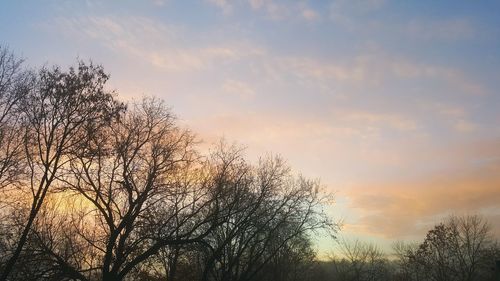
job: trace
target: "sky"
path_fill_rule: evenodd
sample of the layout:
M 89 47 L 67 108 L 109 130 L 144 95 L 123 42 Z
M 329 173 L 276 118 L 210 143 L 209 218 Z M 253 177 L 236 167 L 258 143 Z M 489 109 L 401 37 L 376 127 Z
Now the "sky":
M 256 161 L 260 155 L 277 154 L 283 156 L 294 170 L 309 178 L 320 179 L 326 190 L 335 193 L 337 203 L 328 209 L 333 218 L 344 221 L 342 236 L 360 238 L 388 246 L 394 240 L 420 240 L 434 224 L 451 214 L 481 214 L 489 220 L 496 235 L 500 234 L 500 66 L 500 1 L 297 0 L 169 0 L 75 1 L 63 0 L 25 1 L 3 0 L 0 4 L 0 44 L 7 46 L 31 66 L 53 65 L 71 66 L 80 58 L 102 64 L 111 77 L 109 85 L 124 100 L 139 100 L 143 95 L 163 98 L 183 125 L 194 131 L 207 147 L 221 138 L 245 147 L 248 157 Z M 328 251 L 335 244 L 321 237 L 317 244 L 321 251 Z

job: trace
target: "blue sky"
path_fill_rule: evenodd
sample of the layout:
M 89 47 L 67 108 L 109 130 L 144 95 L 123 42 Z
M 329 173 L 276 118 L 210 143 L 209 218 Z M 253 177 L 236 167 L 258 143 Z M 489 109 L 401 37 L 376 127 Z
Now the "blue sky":
M 296 170 L 309 177 L 321 179 L 327 189 L 337 194 L 337 204 L 331 210 L 333 216 L 346 220 L 344 235 L 366 237 L 385 244 L 397 239 L 418 239 L 438 220 L 451 213 L 481 213 L 494 222 L 500 221 L 500 49 L 500 1 L 444 1 L 336 0 L 312 1 L 247 0 L 55 1 L 6 1 L 0 3 L 0 43 L 8 46 L 33 66 L 48 64 L 72 65 L 78 58 L 92 60 L 103 65 L 111 75 L 110 86 L 125 100 L 151 95 L 163 98 L 179 117 L 181 123 L 197 132 L 207 145 L 222 137 L 246 146 L 251 160 L 269 152 L 283 155 Z M 500 234 L 500 225 L 493 225 L 495 232 Z M 329 243 L 321 242 L 320 247 L 329 248 Z

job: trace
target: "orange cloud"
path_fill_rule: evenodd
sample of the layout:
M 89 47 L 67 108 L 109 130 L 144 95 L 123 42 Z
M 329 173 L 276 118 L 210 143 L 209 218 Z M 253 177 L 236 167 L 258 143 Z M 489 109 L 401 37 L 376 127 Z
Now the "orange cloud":
M 479 164 L 475 168 L 450 171 L 424 179 L 420 180 L 360 185 L 351 189 L 347 193 L 350 200 L 350 206 L 360 214 L 359 220 L 348 225 L 352 231 L 360 231 L 389 238 L 402 238 L 419 236 L 426 232 L 436 222 L 452 213 L 478 213 L 491 218 L 500 216 L 500 150 L 497 145 L 494 151 L 490 151 L 494 158 Z M 500 235 L 500 222 L 491 220 L 495 232 Z

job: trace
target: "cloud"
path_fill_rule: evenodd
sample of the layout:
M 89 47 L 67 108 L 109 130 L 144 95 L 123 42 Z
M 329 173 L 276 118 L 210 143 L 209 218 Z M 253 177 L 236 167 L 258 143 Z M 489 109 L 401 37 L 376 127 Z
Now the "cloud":
M 226 45 L 228 46 L 218 46 L 199 48 L 186 49 L 180 48 L 167 48 L 152 52 L 148 55 L 146 55 L 147 58 L 153 65 L 166 70 L 177 71 L 189 71 L 205 69 L 217 63 L 228 61 L 240 60 L 241 58 L 260 52 L 257 50 L 251 50 L 249 47 L 233 45 L 235 46 Z
M 349 111 L 338 117 L 340 120 L 344 120 L 348 122 L 360 124 L 367 126 L 371 126 L 375 125 L 382 126 L 388 126 L 393 129 L 403 131 L 413 131 L 417 129 L 416 121 L 410 118 L 401 115 L 385 113 L 378 113 L 362 111 Z
M 432 130 L 436 126 L 471 137 L 482 132 L 482 127 L 472 121 L 477 119 L 470 116 L 472 104 L 460 102 L 464 91 L 475 88 L 476 82 L 460 70 L 374 52 L 339 58 L 324 58 L 312 56 L 291 56 L 236 38 L 224 38 L 220 40 L 197 40 L 194 45 L 191 30 L 140 17 L 120 18 L 114 17 L 56 18 L 56 28 L 68 38 L 103 47 L 131 66 L 130 71 L 136 71 L 120 82 L 120 91 L 133 96 L 138 93 L 159 94 L 173 104 L 180 115 L 190 120 L 189 126 L 199 132 L 203 139 L 211 141 L 223 136 L 242 142 L 258 151 L 279 151 L 290 158 L 308 157 L 311 169 L 305 165 L 301 169 L 320 175 L 318 171 L 324 171 L 329 182 L 354 181 L 358 173 L 369 178 L 396 177 L 400 174 L 406 174 L 413 169 L 422 170 L 451 164 L 440 159 L 432 159 L 421 167 L 413 163 L 423 163 L 410 151 L 425 151 L 424 146 L 447 141 L 439 139 Z M 426 96 L 419 97 L 405 92 L 417 89 L 417 95 L 434 90 Z M 296 153 L 305 147 L 309 152 L 306 157 Z M 452 94 L 455 104 L 446 104 L 449 98 Z M 440 84 L 438 90 L 425 85 Z M 402 90 L 393 86 L 397 84 L 406 86 Z M 336 158 L 331 164 L 324 164 L 330 158 Z M 421 105 L 434 100 L 435 105 Z M 279 112 L 270 112 L 273 105 Z M 334 179 L 329 170 L 336 170 Z M 408 100 L 410 96 L 419 102 Z M 486 91 L 481 89 L 474 94 Z M 400 171 L 395 175 L 393 169 Z
M 332 79 L 339 80 L 352 80 L 359 81 L 366 78 L 364 65 L 359 61 L 356 60 L 349 65 L 344 65 L 319 61 L 314 59 L 304 58 L 285 58 L 281 61 L 287 69 L 288 67 L 299 76 L 304 77 L 313 77 L 322 80 Z
M 328 184 L 332 184 L 331 188 L 336 189 L 348 182 L 358 180 L 362 177 L 392 176 L 395 170 L 409 165 L 408 151 L 414 149 L 414 143 L 407 141 L 399 142 L 392 140 L 388 142 L 384 137 L 384 133 L 395 134 L 403 134 L 412 140 L 411 136 L 419 134 L 418 127 L 414 127 L 413 121 L 406 116 L 386 114 L 356 110 L 337 111 L 323 117 L 321 113 L 297 114 L 285 111 L 281 107 L 274 110 L 262 110 L 257 111 L 245 110 L 225 101 L 225 105 L 222 110 L 216 107 L 224 101 L 212 98 L 208 100 L 198 99 L 198 103 L 212 110 L 196 119 L 190 119 L 189 123 L 205 142 L 216 142 L 218 138 L 223 137 L 231 141 L 237 141 L 249 147 L 254 157 L 270 151 L 284 155 L 293 162 L 293 166 L 308 175 L 321 177 Z
M 317 12 L 309 8 L 305 8 L 302 10 L 302 14 L 303 18 L 309 21 L 314 21 L 320 18 Z
M 246 83 L 242 81 L 230 80 L 226 80 L 228 81 L 225 81 L 222 87 L 223 91 L 229 94 L 238 96 L 240 99 L 245 100 L 249 100 L 255 97 L 256 94 L 254 89 L 249 85 Z
M 350 222 L 350 230 L 360 231 L 367 234 L 380 236 L 393 239 L 401 239 L 423 234 L 435 223 L 450 214 L 477 213 L 487 216 L 494 216 L 500 214 L 500 164 L 500 140 L 485 143 L 483 150 L 462 151 L 468 147 L 457 147 L 447 152 L 457 154 L 468 160 L 459 167 L 442 171 L 426 178 L 394 182 L 369 183 L 353 187 L 346 191 L 351 207 L 359 213 L 359 220 Z M 492 221 L 496 232 L 500 234 L 500 224 Z M 471 146 L 476 147 L 477 143 Z M 445 156 L 441 153 L 441 157 Z
M 322 117 L 313 115 L 303 116 L 285 112 L 259 111 L 260 112 L 250 111 L 243 112 L 226 109 L 226 113 L 203 117 L 204 122 L 192 122 L 204 124 L 203 133 L 220 136 L 229 134 L 233 138 L 253 142 L 257 144 L 274 143 L 281 144 L 314 139 L 321 139 L 331 143 L 356 139 L 364 139 L 375 130 L 387 129 L 407 133 L 418 129 L 417 123 L 408 116 L 393 114 L 372 112 L 353 109 L 343 109 Z M 240 94 L 242 99 L 247 99 L 247 95 L 254 96 L 255 92 L 249 85 L 236 81 L 229 80 L 224 83 L 223 89 L 229 93 Z M 212 99 L 202 102 L 206 106 L 212 107 L 211 103 L 220 103 L 220 101 Z M 317 146 L 318 154 L 324 148 Z M 367 139 L 368 143 L 374 139 Z M 215 126 L 209 124 L 217 124 Z
M 422 63 L 413 61 L 406 59 L 389 59 L 388 69 L 398 78 L 411 79 L 431 79 L 443 82 L 461 92 L 471 95 L 487 95 L 488 91 L 483 86 L 472 79 L 469 75 L 458 69 L 436 65 Z
M 312 57 L 283 57 L 269 53 L 270 58 L 263 61 L 261 73 L 266 73 L 266 77 L 277 79 L 288 76 L 295 77 L 297 83 L 312 85 L 332 94 L 336 93 L 342 95 L 358 92 L 366 94 L 382 88 L 387 89 L 398 83 L 404 83 L 408 85 L 414 85 L 413 89 L 423 89 L 428 85 L 440 83 L 447 91 L 440 90 L 437 94 L 444 94 L 455 93 L 455 95 L 464 94 L 474 96 L 488 95 L 489 91 L 467 74 L 459 69 L 415 61 L 407 59 L 376 52 L 356 55 L 348 58 L 330 59 L 320 59 Z
M 151 0 L 153 4 L 153 5 L 158 6 L 164 6 L 167 2 L 167 0 Z
M 247 0 L 253 10 L 258 11 L 264 11 L 271 19 L 276 20 L 280 20 L 289 17 L 292 13 L 293 8 L 292 5 L 279 3 L 273 0 Z
M 269 1 L 263 0 L 248 0 L 248 1 L 250 4 L 253 10 L 254 9 L 259 9 L 263 6 L 264 6 L 265 3 Z
M 92 39 L 112 51 L 123 54 L 165 70 L 177 72 L 194 71 L 208 68 L 214 64 L 226 61 L 238 60 L 244 57 L 255 55 L 261 52 L 261 50 L 239 43 L 226 43 L 195 47 L 184 41 L 183 32 L 174 27 L 143 17 L 132 17 L 124 19 L 113 17 L 85 17 L 81 18 L 57 18 L 52 26 L 58 26 L 66 36 L 84 41 Z
M 365 0 L 357 1 L 337 0 L 331 2 L 328 17 L 335 24 L 361 37 L 369 37 L 386 38 L 402 38 L 420 43 L 423 41 L 436 43 L 439 42 L 450 42 L 472 40 L 481 32 L 485 32 L 468 16 L 460 17 L 443 14 L 440 18 L 430 17 L 420 14 L 416 16 L 412 10 L 401 11 L 408 14 L 404 18 L 396 20 L 384 18 L 380 19 L 379 14 L 384 6 L 390 6 L 389 1 L 381 0 Z
M 439 114 L 445 117 L 454 119 L 461 118 L 462 118 L 466 116 L 466 112 L 463 106 L 446 104 L 440 103 L 434 103 L 426 105 L 426 107 L 430 108 Z
M 331 92 L 335 88 L 336 94 L 343 95 L 357 90 L 390 85 L 392 81 L 408 79 L 429 79 L 441 81 L 462 92 L 484 95 L 488 91 L 460 70 L 417 62 L 408 59 L 395 57 L 381 53 L 373 53 L 359 54 L 349 58 L 332 59 L 304 56 L 284 56 L 238 38 L 220 40 L 216 42 L 210 41 L 192 44 L 193 38 L 189 37 L 190 31 L 177 26 L 167 25 L 161 22 L 141 17 L 120 18 L 116 17 L 82 17 L 80 18 L 58 18 L 48 25 L 52 29 L 83 42 L 90 39 L 114 52 L 124 54 L 139 61 L 145 62 L 163 70 L 175 72 L 183 72 L 198 71 L 237 63 L 269 80 L 277 80 L 289 77 L 295 77 L 295 83 L 317 88 L 322 92 Z M 253 6 L 257 8 L 267 5 L 273 1 L 253 1 Z M 302 4 L 301 9 L 309 9 Z
M 222 10 L 225 14 L 228 14 L 232 12 L 233 7 L 230 2 L 230 0 L 205 0 L 212 4 L 216 6 Z
M 306 6 L 307 1 L 298 1 L 294 3 L 288 1 L 270 0 L 243 0 L 239 1 L 219 0 L 205 0 L 209 3 L 219 8 L 226 14 L 230 14 L 236 11 L 246 11 L 250 7 L 251 11 L 262 13 L 268 18 L 272 20 L 289 20 L 302 19 L 308 21 L 314 21 L 319 19 L 320 17 L 319 13 L 313 9 Z
M 469 133 L 474 131 L 477 130 L 478 126 L 478 125 L 469 121 L 462 119 L 455 121 L 454 127 L 456 131 L 465 133 Z
M 207 118 L 204 123 L 200 122 L 195 122 L 201 124 L 205 124 L 204 128 L 200 128 L 202 134 L 212 139 L 216 139 L 224 135 L 229 136 L 233 139 L 245 140 L 246 144 L 251 143 L 260 146 L 271 143 L 276 144 L 285 144 L 284 139 L 290 140 L 287 145 L 291 145 L 295 142 L 307 139 L 327 139 L 339 134 L 352 133 L 348 128 L 335 127 L 323 121 L 315 119 L 299 119 L 295 116 L 289 116 L 282 114 L 247 112 L 241 112 L 239 115 L 232 112 L 227 114 L 218 114 Z M 207 124 L 217 124 L 217 126 L 206 127 Z

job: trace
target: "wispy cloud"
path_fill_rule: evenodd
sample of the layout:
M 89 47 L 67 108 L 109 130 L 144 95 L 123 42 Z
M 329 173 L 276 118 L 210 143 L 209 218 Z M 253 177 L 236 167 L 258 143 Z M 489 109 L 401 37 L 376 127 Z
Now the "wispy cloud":
M 249 7 L 251 11 L 264 14 L 268 19 L 275 20 L 285 20 L 302 19 L 308 21 L 314 21 L 320 18 L 319 12 L 308 6 L 306 1 L 299 1 L 295 2 L 275 0 L 242 0 L 238 1 L 218 0 L 206 0 L 207 2 L 212 4 L 222 10 L 226 14 L 231 14 L 237 10 L 240 11 L 247 11 Z
M 177 27 L 169 26 L 146 18 L 138 17 L 123 19 L 115 17 L 87 17 L 75 19 L 61 18 L 55 20 L 55 24 L 68 36 L 74 38 L 83 36 L 101 44 L 113 51 L 148 62 L 157 67 L 171 71 L 195 71 L 209 67 L 215 63 L 220 63 L 224 61 L 238 60 L 242 58 L 260 53 L 262 51 L 240 43 L 211 44 L 207 46 L 195 47 L 185 43 Z
M 432 88 L 419 88 L 426 84 L 439 83 L 441 88 L 432 95 L 440 95 L 443 88 L 445 94 L 454 93 L 455 96 L 473 95 L 484 95 L 489 92 L 460 69 L 420 62 L 406 58 L 393 56 L 379 52 L 369 52 L 339 59 L 310 56 L 296 56 L 284 55 L 251 42 L 231 38 L 215 41 L 198 42 L 195 46 L 191 44 L 190 31 L 182 27 L 169 25 L 150 19 L 139 17 L 123 19 L 116 17 L 83 17 L 79 18 L 59 18 L 55 20 L 56 31 L 83 42 L 91 40 L 113 52 L 124 56 L 135 63 L 145 63 L 162 72 L 183 73 L 191 79 L 196 75 L 204 76 L 212 80 L 213 90 L 226 93 L 245 101 L 272 98 L 263 93 L 279 90 L 280 94 L 301 91 L 301 95 L 295 94 L 289 97 L 290 103 L 317 97 L 327 101 L 314 109 L 331 128 L 343 127 L 358 131 L 363 138 L 371 138 L 379 136 L 387 131 L 426 133 L 430 126 L 441 123 L 453 130 L 462 133 L 472 133 L 481 128 L 468 117 L 466 105 L 458 109 L 433 109 L 435 116 L 431 123 L 421 116 L 420 104 L 407 104 L 403 97 L 395 95 L 379 95 L 377 99 L 381 100 L 385 99 L 394 106 L 382 109 L 357 107 L 350 105 L 340 110 L 334 103 L 339 100 L 370 98 L 372 91 L 386 91 L 390 93 L 400 89 L 391 89 L 392 84 L 405 83 L 424 93 Z M 221 105 L 226 102 L 220 99 Z
M 222 87 L 223 91 L 231 95 L 235 95 L 244 100 L 249 100 L 255 97 L 256 93 L 254 89 L 249 85 L 246 83 L 242 81 L 232 80 L 228 80 L 226 81 L 225 81 Z
M 205 0 L 212 4 L 216 6 L 221 9 L 224 13 L 229 14 L 233 9 L 233 7 L 230 1 L 231 0 Z
M 470 133 L 474 131 L 478 128 L 478 125 L 470 121 L 464 119 L 460 119 L 455 122 L 454 127 L 456 131 L 466 133 Z
M 277 1 L 271 0 L 248 0 L 249 3 L 252 9 L 258 11 L 263 11 L 271 18 L 276 20 L 279 19 L 283 19 L 289 16 L 292 11 L 292 8 L 288 5 L 280 3 L 275 2 Z
M 478 25 L 468 17 L 459 17 L 447 15 L 442 17 L 436 18 L 419 15 L 415 17 L 411 16 L 403 19 L 399 19 L 396 23 L 391 20 L 385 19 L 381 19 L 376 15 L 385 7 L 390 6 L 389 1 L 381 0 L 349 1 L 340 0 L 335 1 L 331 1 L 329 12 L 329 18 L 332 22 L 360 35 L 376 35 L 381 38 L 394 38 L 394 36 L 417 42 L 427 41 L 428 42 L 440 42 L 444 41 L 449 42 L 471 40 L 475 38 L 481 31 Z
M 124 19 L 116 17 L 84 17 L 80 18 L 58 18 L 49 26 L 54 26 L 69 37 L 78 38 L 83 41 L 89 39 L 105 46 L 115 52 L 124 54 L 149 63 L 156 67 L 170 71 L 197 71 L 230 62 L 239 62 L 259 73 L 265 73 L 266 79 L 274 79 L 287 76 L 295 76 L 298 82 L 313 85 L 327 91 L 332 88 L 342 87 L 344 92 L 351 91 L 346 86 L 359 89 L 362 85 L 371 86 L 379 86 L 394 79 L 430 79 L 440 81 L 463 92 L 483 94 L 487 91 L 459 70 L 451 68 L 415 62 L 405 58 L 397 58 L 381 53 L 360 54 L 348 59 L 343 58 L 339 61 L 308 56 L 283 56 L 251 43 L 242 43 L 236 38 L 229 38 L 222 42 L 209 42 L 193 46 L 186 35 L 188 31 L 176 26 L 167 25 L 147 18 L 135 17 Z M 256 2 L 253 6 L 268 5 L 268 1 Z
M 397 130 L 406 131 L 413 131 L 417 129 L 416 121 L 410 118 L 395 114 L 382 113 L 378 113 L 362 111 L 350 111 L 352 112 L 347 112 L 342 116 L 338 116 L 339 120 L 344 120 L 348 122 L 356 123 L 360 123 L 366 126 L 388 126 L 393 129 Z

